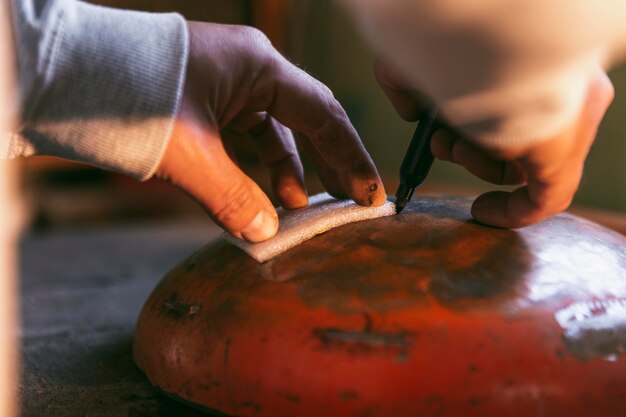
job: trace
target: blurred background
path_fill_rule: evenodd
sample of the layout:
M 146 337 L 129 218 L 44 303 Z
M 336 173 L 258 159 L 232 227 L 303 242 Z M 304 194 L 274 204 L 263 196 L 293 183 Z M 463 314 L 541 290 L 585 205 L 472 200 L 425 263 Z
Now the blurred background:
M 345 108 L 380 170 L 388 192 L 393 193 L 397 184 L 397 173 L 414 126 L 398 117 L 375 81 L 372 68 L 375 56 L 364 43 L 336 0 L 189 0 L 182 2 L 173 0 L 98 0 L 93 3 L 115 7 L 158 12 L 175 11 L 184 15 L 187 19 L 256 26 L 268 35 L 278 49 L 295 63 L 329 86 Z M 114 223 L 131 223 L 178 218 L 206 220 L 204 213 L 193 201 L 171 186 L 155 180 L 141 184 L 122 176 L 79 164 L 48 157 L 33 157 L 19 161 L 26 194 L 26 227 L 32 232 L 43 232 L 53 229 L 104 226 Z M 601 127 L 598 138 L 587 161 L 583 182 L 575 200 L 573 211 L 620 231 L 626 233 L 626 132 L 626 66 L 615 70 L 610 74 L 616 89 L 616 97 Z M 473 195 L 496 188 L 469 175 L 464 170 L 449 163 L 435 162 L 430 177 L 419 192 Z M 243 169 L 269 192 L 266 172 L 260 166 L 247 138 L 225 132 L 234 144 Z M 307 187 L 310 193 L 320 192 L 322 188 L 305 157 Z

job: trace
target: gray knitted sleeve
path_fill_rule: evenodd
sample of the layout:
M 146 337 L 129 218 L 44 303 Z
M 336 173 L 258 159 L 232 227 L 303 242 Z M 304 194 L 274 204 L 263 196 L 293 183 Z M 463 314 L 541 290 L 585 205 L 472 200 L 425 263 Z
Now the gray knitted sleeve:
M 124 11 L 91 5 L 73 0 L 12 0 L 11 4 L 21 101 L 21 122 L 6 144 L 2 157 L 36 154 L 57 156 L 80 161 L 126 174 L 140 180 L 151 177 L 159 163 L 167 144 L 180 97 L 185 74 L 188 50 L 188 36 L 185 21 L 178 14 L 158 14 Z

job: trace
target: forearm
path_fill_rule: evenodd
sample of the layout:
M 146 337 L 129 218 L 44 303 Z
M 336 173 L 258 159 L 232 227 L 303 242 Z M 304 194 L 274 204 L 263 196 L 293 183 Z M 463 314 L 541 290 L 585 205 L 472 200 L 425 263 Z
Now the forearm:
M 156 168 L 169 140 L 173 117 L 177 110 L 185 74 L 188 49 L 188 36 L 184 20 L 176 14 L 152 14 L 123 11 L 95 6 L 71 0 L 49 0 L 44 2 L 31 0 L 12 0 L 12 12 L 21 99 L 21 122 L 9 145 L 9 156 L 36 154 L 53 155 L 77 160 L 130 175 L 138 179 L 150 178 Z

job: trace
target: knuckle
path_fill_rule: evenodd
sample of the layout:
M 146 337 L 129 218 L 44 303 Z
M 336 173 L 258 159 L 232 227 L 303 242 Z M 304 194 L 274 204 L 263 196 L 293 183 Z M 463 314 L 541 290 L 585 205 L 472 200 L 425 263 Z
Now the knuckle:
M 345 111 L 339 102 L 335 97 L 333 91 L 326 85 L 318 80 L 315 80 L 316 82 L 318 92 L 321 102 L 326 104 L 327 110 L 330 114 L 335 116 L 339 122 L 344 123 L 349 122 L 348 117 Z
M 236 33 L 243 41 L 257 45 L 271 45 L 269 38 L 260 30 L 251 26 L 239 25 L 235 27 Z
M 233 28 L 233 37 L 239 46 L 239 50 L 248 52 L 248 59 L 254 63 L 265 62 L 269 61 L 271 57 L 274 57 L 277 53 L 270 40 L 261 30 L 250 26 L 238 25 Z
M 318 80 L 316 80 L 318 87 L 321 96 L 325 97 L 332 105 L 339 105 L 334 96 L 334 94 L 330 88 L 325 84 Z
M 275 93 L 268 93 L 267 85 L 274 85 L 278 66 L 282 56 L 273 46 L 269 38 L 260 30 L 251 26 L 235 25 L 230 30 L 231 48 L 235 53 L 237 64 L 230 67 L 239 78 L 238 84 L 242 86 L 248 86 L 252 89 L 250 93 L 250 100 L 255 103 L 254 108 L 259 109 L 265 108 L 273 101 Z
M 270 56 L 275 53 L 275 49 L 267 35 L 260 30 L 256 28 L 248 26 L 241 26 L 240 32 L 240 36 L 242 41 L 250 50 L 256 53 L 259 53 L 265 56 Z

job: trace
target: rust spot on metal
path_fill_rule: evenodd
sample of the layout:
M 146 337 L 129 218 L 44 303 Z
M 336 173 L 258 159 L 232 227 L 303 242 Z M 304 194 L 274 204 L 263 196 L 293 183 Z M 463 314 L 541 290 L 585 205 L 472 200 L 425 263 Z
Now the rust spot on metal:
M 484 399 L 479 397 L 471 397 L 470 399 L 469 397 L 468 404 L 472 407 L 476 407 L 481 405 L 484 401 Z
M 369 313 L 365 312 L 364 311 L 363 315 L 365 322 L 363 331 L 366 332 L 372 332 L 373 322 L 371 315 Z
M 339 393 L 341 400 L 346 401 L 356 400 L 360 397 L 358 393 L 356 391 L 350 390 L 344 390 Z
M 424 399 L 423 407 L 425 415 L 436 417 L 442 417 L 446 415 L 446 402 L 443 396 L 437 395 L 431 395 Z
M 231 338 L 227 338 L 225 342 L 225 345 L 223 357 L 223 361 L 224 369 L 227 370 L 228 368 L 229 356 L 231 344 Z
M 289 401 L 295 403 L 299 403 L 300 401 L 300 396 L 297 394 L 293 393 L 285 392 L 281 390 L 276 390 L 275 393 L 278 396 L 284 398 Z
M 254 414 L 254 415 L 258 415 L 262 410 L 262 409 L 261 405 L 256 402 L 249 400 L 237 404 L 235 408 L 246 408 L 251 409 Z
M 162 311 L 171 318 L 178 320 L 185 318 L 194 318 L 201 313 L 201 303 L 193 303 L 182 300 L 178 293 L 174 292 L 163 302 Z
M 295 403 L 299 403 L 300 402 L 300 398 L 298 395 L 294 394 L 287 394 L 285 397 L 287 400 Z

